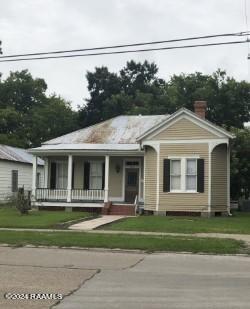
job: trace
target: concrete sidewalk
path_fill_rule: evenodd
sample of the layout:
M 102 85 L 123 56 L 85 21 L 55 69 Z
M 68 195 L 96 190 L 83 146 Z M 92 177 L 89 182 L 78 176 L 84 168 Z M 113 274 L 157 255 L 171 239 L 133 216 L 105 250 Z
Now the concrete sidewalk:
M 46 229 L 14 228 L 0 228 L 0 232 L 3 231 L 16 231 L 39 232 L 60 232 L 64 233 L 66 232 L 77 233 L 82 232 L 86 233 L 103 234 L 122 234 L 133 235 L 156 236 L 168 236 L 191 237 L 212 238 L 233 239 L 243 241 L 249 244 L 250 246 L 250 235 L 248 234 L 236 234 L 214 233 L 196 233 L 192 234 L 176 233 L 154 232 L 132 231 L 108 230 L 104 230 L 98 229 L 100 230 L 86 229 L 85 230 L 79 229 L 71 229 L 66 230 L 52 229 Z M 119 216 L 121 220 L 124 216 Z M 108 221 L 107 223 L 103 223 L 105 224 L 109 223 Z
M 99 227 L 110 223 L 127 217 L 128 216 L 114 215 L 104 215 L 102 216 L 94 219 L 88 220 L 74 224 L 69 227 L 69 229 L 73 230 L 77 230 L 86 231 L 93 230 Z

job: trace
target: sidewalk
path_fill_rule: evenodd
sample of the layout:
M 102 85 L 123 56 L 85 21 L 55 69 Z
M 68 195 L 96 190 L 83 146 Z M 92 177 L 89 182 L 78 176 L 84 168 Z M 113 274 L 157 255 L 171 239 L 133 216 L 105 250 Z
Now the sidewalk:
M 69 230 L 49 229 L 41 229 L 9 228 L 0 228 L 0 232 L 3 231 L 16 231 L 39 232 L 64 232 L 77 233 L 81 232 L 85 233 L 104 234 L 122 234 L 133 235 L 156 236 L 175 236 L 184 237 L 217 238 L 222 238 L 233 239 L 243 241 L 249 244 L 250 246 L 250 235 L 248 234 L 234 234 L 212 233 L 197 233 L 193 234 L 175 233 L 150 232 L 133 231 L 103 230 L 87 230 L 73 229 Z

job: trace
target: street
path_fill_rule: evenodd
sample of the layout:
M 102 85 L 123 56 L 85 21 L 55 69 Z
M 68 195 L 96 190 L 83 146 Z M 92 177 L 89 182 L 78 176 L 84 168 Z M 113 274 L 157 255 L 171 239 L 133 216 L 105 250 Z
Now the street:
M 0 308 L 10 309 L 15 308 L 47 308 L 70 309 L 88 308 L 92 309 L 107 308 L 135 308 L 152 309 L 167 308 L 196 309 L 205 308 L 222 309 L 249 308 L 250 298 L 249 290 L 250 282 L 250 257 L 236 256 L 222 256 L 162 253 L 149 254 L 125 252 L 116 252 L 96 250 L 81 250 L 46 248 L 20 248 L 0 247 Z M 5 293 L 63 293 L 63 298 L 60 302 L 56 300 L 11 300 L 3 298 Z

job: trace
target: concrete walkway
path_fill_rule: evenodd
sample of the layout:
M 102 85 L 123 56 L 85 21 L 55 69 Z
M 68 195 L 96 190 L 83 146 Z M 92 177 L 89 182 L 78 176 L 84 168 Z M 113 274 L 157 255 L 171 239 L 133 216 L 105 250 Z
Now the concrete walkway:
M 104 215 L 98 218 L 77 223 L 70 226 L 69 229 L 76 230 L 87 231 L 95 229 L 99 227 L 115 221 L 122 219 L 127 217 L 127 216 L 109 215 Z

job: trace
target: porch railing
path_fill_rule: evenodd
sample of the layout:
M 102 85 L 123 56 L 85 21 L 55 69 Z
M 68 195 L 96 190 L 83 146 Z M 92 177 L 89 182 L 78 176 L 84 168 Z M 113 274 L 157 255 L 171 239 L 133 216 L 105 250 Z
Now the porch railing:
M 72 201 L 80 201 L 84 200 L 91 201 L 100 201 L 104 200 L 104 190 L 94 190 L 72 189 L 71 193 L 71 197 Z
M 36 200 L 39 201 L 67 201 L 67 196 L 68 190 L 66 189 L 53 189 L 41 188 L 37 188 L 36 191 Z
M 39 201 L 67 201 L 68 194 L 68 190 L 66 189 L 53 189 L 41 188 L 37 188 L 36 191 L 36 200 Z M 90 190 L 76 189 L 72 189 L 71 192 L 71 201 L 73 202 L 86 201 L 103 201 L 104 199 L 104 194 L 105 190 Z

